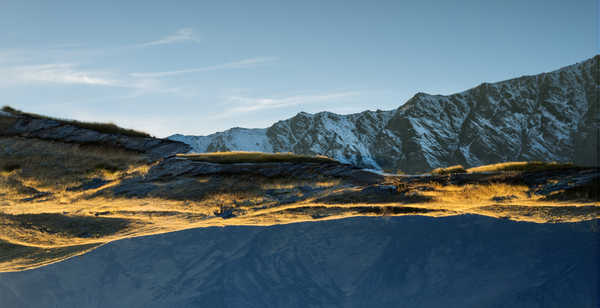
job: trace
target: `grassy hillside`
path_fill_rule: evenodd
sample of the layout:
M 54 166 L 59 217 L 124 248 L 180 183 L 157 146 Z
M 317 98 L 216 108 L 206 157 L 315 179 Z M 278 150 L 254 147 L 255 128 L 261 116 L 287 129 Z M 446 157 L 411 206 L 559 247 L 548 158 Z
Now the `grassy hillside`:
M 431 174 L 440 175 L 452 174 L 459 173 L 465 173 L 467 172 L 465 168 L 461 165 L 454 165 L 456 166 L 452 166 L 444 168 L 437 168 L 432 170 L 431 173 Z
M 578 168 L 571 163 L 544 162 L 536 161 L 527 162 L 526 160 L 522 162 L 509 162 L 486 165 L 470 168 L 466 171 L 470 173 L 485 172 L 512 171 L 525 172 L 533 172 L 555 170 L 565 169 L 572 168 Z
M 462 165 L 458 165 L 442 168 L 433 169 L 430 173 L 437 175 L 442 175 L 462 173 L 472 173 L 495 172 L 534 172 L 549 171 L 565 169 L 573 169 L 582 168 L 569 163 L 546 162 L 534 161 L 529 162 L 527 161 L 520 162 L 507 162 L 485 165 L 465 169 Z
M 19 110 L 13 108 L 9 106 L 3 106 L 2 111 L 16 115 L 28 116 L 32 118 L 53 120 L 66 125 L 72 125 L 81 128 L 88 129 L 96 131 L 103 133 L 114 134 L 119 134 L 132 137 L 151 137 L 150 134 L 132 129 L 128 129 L 120 127 L 113 123 L 84 122 L 75 120 L 70 120 L 50 117 L 36 114 L 23 112 Z
M 588 193 L 599 187 L 586 188 L 582 191 L 563 189 L 545 192 L 561 182 L 573 182 L 578 173 L 571 168 L 562 169 L 551 163 L 544 168 L 537 163 L 530 163 L 535 169 L 529 169 L 518 163 L 471 168 L 459 182 L 446 175 L 455 171 L 436 171 L 434 175 L 412 176 L 380 176 L 364 171 L 349 173 L 353 168 L 326 157 L 297 155 L 286 153 L 231 152 L 181 155 L 158 161 L 150 160 L 142 153 L 98 145 L 85 145 L 20 137 L 0 137 L 0 271 L 15 271 L 37 267 L 83 253 L 108 242 L 125 238 L 202 227 L 232 225 L 268 225 L 359 216 L 411 215 L 444 216 L 468 213 L 536 222 L 581 221 L 599 217 L 600 203 Z M 541 180 L 534 175 L 537 184 L 533 185 L 517 171 L 491 174 L 471 170 L 517 170 L 554 170 Z M 202 170 L 207 166 L 196 162 L 209 162 L 230 168 L 224 173 L 193 173 L 196 167 Z M 288 174 L 279 167 L 274 174 L 268 162 L 287 162 L 295 165 Z M 358 181 L 343 174 L 352 174 L 356 177 L 376 176 L 377 182 Z M 164 177 L 151 178 L 152 170 L 164 170 Z M 265 167 L 265 172 L 251 172 Z M 233 173 L 239 167 L 246 171 Z

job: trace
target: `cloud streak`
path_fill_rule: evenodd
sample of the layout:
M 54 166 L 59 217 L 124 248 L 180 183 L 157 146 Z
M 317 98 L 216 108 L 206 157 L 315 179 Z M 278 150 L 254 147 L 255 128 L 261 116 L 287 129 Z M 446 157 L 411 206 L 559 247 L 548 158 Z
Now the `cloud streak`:
M 210 66 L 198 68 L 179 70 L 157 72 L 135 73 L 129 74 L 133 77 L 155 77 L 153 78 L 167 77 L 177 75 L 193 73 L 210 71 L 232 69 L 241 69 L 254 67 L 260 64 L 277 61 L 279 59 L 275 57 L 259 57 L 255 58 L 251 58 L 233 62 Z
M 147 73 L 127 73 L 103 70 L 96 70 L 82 69 L 77 63 L 59 62 L 54 62 L 38 64 L 27 64 L 19 65 L 18 62 L 27 62 L 34 60 L 27 57 L 21 58 L 16 56 L 22 54 L 12 50 L 0 50 L 0 87 L 27 85 L 78 85 L 123 88 L 134 90 L 125 98 L 132 98 L 151 93 L 175 94 L 185 96 L 193 94 L 194 90 L 190 88 L 169 86 L 161 77 L 197 72 L 230 69 L 241 69 L 253 67 L 260 64 L 279 60 L 273 57 L 261 57 L 245 59 L 238 61 L 192 69 L 174 71 Z
M 56 63 L 54 64 L 30 65 L 9 67 L 0 69 L 0 76 L 3 83 L 14 84 L 24 83 L 27 84 L 36 83 L 65 84 L 95 85 L 102 86 L 119 86 L 116 80 L 107 77 L 105 73 L 80 70 L 76 68 L 76 65 L 68 63 Z
M 191 28 L 184 28 L 178 30 L 173 34 L 157 40 L 143 43 L 136 46 L 142 47 L 146 47 L 171 44 L 186 42 L 199 42 L 199 39 L 195 35 Z
M 223 117 L 231 116 L 231 115 L 249 112 L 253 112 L 263 110 L 296 106 L 301 105 L 327 102 L 338 101 L 349 98 L 358 96 L 362 93 L 355 91 L 348 91 L 344 92 L 338 92 L 313 95 L 300 95 L 277 98 L 256 98 L 237 96 L 230 96 L 226 98 L 226 101 L 236 106 L 229 108 L 227 112 L 221 115 Z
M 119 98 L 125 99 L 138 97 L 148 93 L 185 94 L 184 90 L 180 88 L 166 86 L 159 80 L 151 78 L 133 78 L 111 72 L 95 71 L 89 71 L 80 69 L 77 64 L 67 63 L 52 63 L 50 64 L 32 65 L 16 66 L 0 68 L 0 86 L 31 85 L 79 85 L 120 88 L 132 90 L 132 92 Z

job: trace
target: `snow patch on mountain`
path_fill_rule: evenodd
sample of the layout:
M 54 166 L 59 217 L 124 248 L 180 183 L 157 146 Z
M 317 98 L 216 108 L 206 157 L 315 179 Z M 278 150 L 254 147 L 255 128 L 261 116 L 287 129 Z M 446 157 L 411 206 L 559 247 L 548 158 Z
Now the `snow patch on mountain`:
M 457 164 L 469 166 L 506 161 L 533 160 L 571 162 L 586 165 L 598 165 L 597 155 L 581 154 L 598 148 L 598 130 L 600 126 L 600 71 L 600 55 L 591 59 L 547 73 L 516 78 L 496 83 L 484 83 L 471 89 L 448 96 L 418 93 L 398 109 L 387 111 L 368 111 L 346 115 L 324 112 L 313 114 L 302 112 L 291 118 L 278 122 L 266 129 L 253 129 L 235 128 L 206 136 L 194 136 L 172 135 L 169 139 L 185 142 L 197 152 L 228 151 L 236 150 L 328 155 L 340 161 L 366 168 L 423 172 L 434 168 Z
M 169 137 L 167 139 L 179 141 L 189 144 L 193 148 L 192 152 L 236 151 L 234 150 L 269 152 L 273 151 L 272 147 L 266 135 L 266 129 L 249 129 L 236 127 L 223 132 L 219 132 L 208 136 L 193 136 L 177 134 Z

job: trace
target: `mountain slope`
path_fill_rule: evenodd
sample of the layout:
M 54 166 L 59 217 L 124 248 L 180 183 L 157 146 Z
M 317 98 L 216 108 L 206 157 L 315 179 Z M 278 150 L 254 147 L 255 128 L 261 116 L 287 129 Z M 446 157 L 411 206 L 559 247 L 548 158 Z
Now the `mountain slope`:
M 521 77 L 496 83 L 485 83 L 463 92 L 447 96 L 418 93 L 399 108 L 389 111 L 367 111 L 355 114 L 342 115 L 326 112 L 311 114 L 302 112 L 289 119 L 278 122 L 266 129 L 248 129 L 236 128 L 206 136 L 172 135 L 169 139 L 185 142 L 198 152 L 245 150 L 323 154 L 345 162 L 368 168 L 398 169 L 407 172 L 423 172 L 434 168 L 457 164 L 470 166 L 516 160 L 569 161 L 584 165 L 598 165 L 598 132 L 600 125 L 599 91 L 600 87 L 600 55 L 591 59 L 547 73 Z
M 361 218 L 261 227 L 218 227 L 197 229 L 112 242 L 88 254 L 30 271 L 0 274 L 0 303 L 7 308 L 36 307 L 400 307 L 598 307 L 598 278 L 597 221 L 562 224 L 541 224 L 516 222 L 472 215 L 437 218 L 412 216 L 379 218 Z
M 597 191 L 600 168 L 581 168 L 566 164 L 543 164 L 487 166 L 484 173 L 473 172 L 448 176 L 442 173 L 410 176 L 392 176 L 365 170 L 327 158 L 302 155 L 233 152 L 210 154 L 183 155 L 178 153 L 190 151 L 190 146 L 184 143 L 156 138 L 108 124 L 56 119 L 22 112 L 6 107 L 0 115 L 0 271 L 20 271 L 46 265 L 88 252 L 106 243 L 129 237 L 169 232 L 192 228 L 229 225 L 269 225 L 360 216 L 401 215 L 451 216 L 468 213 L 543 223 L 584 221 L 600 217 Z M 315 125 L 324 123 L 334 133 L 341 136 L 346 128 L 371 125 L 373 132 L 384 121 L 359 114 L 354 122 L 341 120 L 332 114 L 323 113 L 316 116 L 307 115 L 304 119 Z M 372 142 L 369 134 L 363 134 L 357 142 Z M 234 142 L 249 142 L 238 135 Z M 251 134 L 261 130 L 237 130 Z M 329 117 L 327 121 L 316 121 L 323 116 Z M 521 171 L 503 172 L 504 168 Z M 300 128 L 300 121 L 290 123 Z M 343 135 L 349 141 L 353 135 Z M 344 125 L 334 126 L 340 120 Z

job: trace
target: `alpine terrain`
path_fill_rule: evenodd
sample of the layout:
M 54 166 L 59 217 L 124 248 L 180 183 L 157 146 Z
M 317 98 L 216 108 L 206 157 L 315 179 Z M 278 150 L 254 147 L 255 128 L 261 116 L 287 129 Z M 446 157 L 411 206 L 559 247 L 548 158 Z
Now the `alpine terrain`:
M 168 139 L 186 142 L 197 152 L 232 151 L 291 152 L 301 154 L 322 154 L 360 167 L 408 172 L 424 172 L 434 168 L 460 164 L 467 167 L 507 161 L 544 161 L 573 162 L 580 165 L 598 165 L 598 131 L 600 127 L 599 91 L 600 87 L 600 54 L 591 59 L 547 73 L 521 77 L 496 83 L 484 83 L 474 88 L 448 96 L 418 93 L 397 109 L 388 111 L 366 111 L 355 114 L 343 115 L 327 112 L 312 114 L 302 112 L 291 118 L 280 121 L 265 129 L 235 128 L 206 136 L 173 135 Z
M 30 113 L 6 106 L 0 110 L 0 307 L 441 307 L 598 307 L 599 276 L 600 168 L 597 163 L 599 117 L 599 55 L 593 59 L 549 73 L 480 86 L 452 96 L 417 95 L 398 109 L 348 115 L 303 113 L 265 129 L 234 129 L 204 137 L 173 136 L 168 140 L 108 123 L 84 122 Z M 409 175 L 368 170 L 364 167 L 420 173 Z

